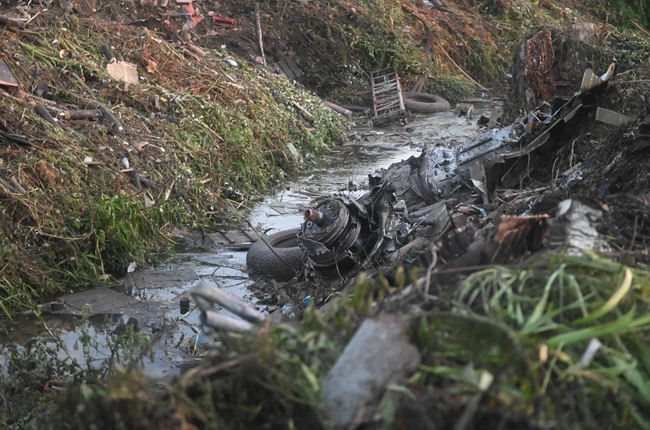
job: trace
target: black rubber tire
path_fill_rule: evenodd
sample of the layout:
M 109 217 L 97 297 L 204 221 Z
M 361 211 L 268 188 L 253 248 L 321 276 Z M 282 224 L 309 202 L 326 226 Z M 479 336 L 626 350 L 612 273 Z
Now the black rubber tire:
M 439 96 L 427 93 L 419 92 L 404 92 L 403 94 L 405 107 L 416 113 L 433 113 L 446 111 L 450 110 L 450 105 L 448 101 Z
M 278 281 L 288 281 L 301 271 L 303 264 L 303 250 L 298 246 L 297 235 L 301 230 L 298 228 L 278 232 L 264 237 L 265 240 L 258 239 L 250 248 L 247 254 L 246 261 L 249 272 L 253 272 L 258 274 L 272 277 Z

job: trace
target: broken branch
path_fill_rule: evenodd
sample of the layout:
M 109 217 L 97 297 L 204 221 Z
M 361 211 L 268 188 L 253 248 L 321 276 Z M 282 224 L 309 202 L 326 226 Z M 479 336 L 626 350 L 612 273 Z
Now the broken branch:
M 483 90 L 487 91 L 487 89 L 475 80 L 456 63 L 453 59 L 447 52 L 440 44 L 437 40 L 436 42 L 437 44 L 440 48 L 442 52 L 452 63 L 456 68 L 458 68 L 461 73 L 480 88 Z
M 334 111 L 342 115 L 347 117 L 351 116 L 352 112 L 349 110 L 343 107 L 328 101 L 324 101 L 324 104 Z
M 314 116 L 310 113 L 296 101 L 292 101 L 292 105 L 296 107 L 306 119 L 310 121 L 313 124 L 315 120 Z
M 261 53 L 262 61 L 263 65 L 265 66 L 267 65 L 264 52 L 263 42 L 263 38 L 261 26 L 260 10 L 259 6 L 259 2 L 256 2 L 255 5 L 256 19 L 256 23 L 258 36 L 258 40 Z
M 0 24 L 7 26 L 15 27 L 21 29 L 25 29 L 27 25 L 25 22 L 14 19 L 6 16 L 0 15 Z
M 185 48 L 192 53 L 195 54 L 200 57 L 204 57 L 208 54 L 200 48 L 190 43 L 185 43 Z

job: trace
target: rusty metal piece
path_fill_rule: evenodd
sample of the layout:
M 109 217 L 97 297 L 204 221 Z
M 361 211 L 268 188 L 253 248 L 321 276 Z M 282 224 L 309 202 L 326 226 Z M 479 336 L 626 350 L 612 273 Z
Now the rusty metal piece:
M 0 86 L 14 87 L 18 87 L 19 82 L 10 68 L 4 60 L 0 60 Z
M 483 251 L 486 262 L 491 264 L 496 263 L 507 263 L 530 254 L 538 250 L 542 246 L 542 242 L 549 232 L 549 215 L 543 213 L 542 215 L 526 216 L 512 216 L 502 215 L 496 232 Z
M 322 213 L 317 210 L 311 209 L 306 209 L 304 213 L 304 218 L 317 224 L 320 224 L 323 218 L 323 217 Z

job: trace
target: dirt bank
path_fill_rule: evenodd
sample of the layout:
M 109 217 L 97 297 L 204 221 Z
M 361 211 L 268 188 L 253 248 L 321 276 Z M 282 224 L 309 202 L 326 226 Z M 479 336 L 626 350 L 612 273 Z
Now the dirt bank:
M 132 260 L 141 264 L 151 259 L 151 250 L 169 245 L 171 225 L 199 228 L 212 224 L 233 207 L 241 208 L 250 197 L 279 182 L 298 165 L 287 144 L 292 144 L 301 154 L 315 154 L 343 138 L 341 119 L 312 95 L 294 87 L 291 83 L 221 49 L 198 50 L 193 45 L 163 40 L 161 35 L 142 26 L 86 16 L 56 8 L 45 11 L 34 5 L 31 9 L 7 8 L 8 12 L 29 14 L 34 17 L 25 31 L 2 26 L 3 41 L 0 58 L 13 72 L 19 85 L 3 87 L 0 102 L 0 135 L 2 158 L 0 253 L 3 270 L 0 304 L 7 314 L 57 293 L 93 283 L 111 274 L 121 275 Z M 106 65 L 119 63 L 106 57 L 106 52 L 136 67 L 136 83 L 127 84 L 110 76 Z M 66 119 L 65 114 L 81 110 L 93 111 L 96 116 L 85 119 Z

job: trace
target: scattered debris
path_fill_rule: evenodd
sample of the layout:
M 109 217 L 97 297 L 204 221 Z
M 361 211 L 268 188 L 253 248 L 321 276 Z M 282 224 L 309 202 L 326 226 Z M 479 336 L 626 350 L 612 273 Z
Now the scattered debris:
M 420 362 L 420 355 L 417 349 L 409 342 L 407 334 L 408 320 L 397 316 L 385 315 L 375 319 L 368 319 L 364 321 L 347 345 L 333 367 L 326 375 L 322 383 L 323 404 L 333 428 L 356 428 L 374 415 L 374 407 L 388 384 L 398 384 L 411 372 L 415 370 Z
M 19 29 L 24 29 L 27 27 L 27 23 L 24 21 L 19 20 L 12 18 L 6 16 L 0 15 L 0 25 L 4 25 L 9 27 L 13 27 Z
M 111 77 L 117 80 L 123 81 L 129 84 L 138 84 L 139 80 L 138 75 L 137 68 L 135 64 L 123 61 L 117 61 L 113 62 L 109 62 L 107 65 L 107 71 Z
M 371 72 L 371 86 L 373 105 L 373 123 L 376 125 L 399 119 L 405 118 L 405 108 L 399 77 L 394 69 L 386 69 Z
M 600 107 L 598 107 L 596 111 L 596 120 L 600 121 L 607 124 L 614 126 L 619 126 L 624 125 L 634 120 L 630 117 L 611 110 Z
M 232 26 L 236 26 L 236 23 L 235 19 L 223 17 L 216 15 L 212 15 L 213 20 L 215 23 L 226 24 Z
M 583 250 L 608 251 L 608 246 L 596 229 L 597 224 L 602 217 L 602 211 L 592 208 L 576 200 L 570 199 L 561 201 L 558 207 L 558 212 L 553 224 L 549 238 L 549 246 L 556 249 L 560 249 L 564 250 L 571 255 L 581 255 Z
M 234 296 L 226 292 L 221 290 L 213 283 L 206 281 L 201 281 L 195 288 L 191 290 L 191 294 L 201 311 L 203 324 L 211 328 L 240 333 L 252 331 L 256 329 L 256 325 L 265 322 L 267 317 L 249 304 Z M 216 305 L 221 306 L 243 319 L 243 321 L 218 312 L 214 307 Z
M 97 109 L 92 110 L 78 110 L 64 111 L 59 113 L 58 116 L 63 119 L 68 120 L 80 120 L 87 119 L 98 120 L 102 118 L 102 112 Z
M 51 115 L 45 106 L 39 104 L 35 106 L 35 110 L 38 115 L 56 128 L 61 128 L 61 126 Z

